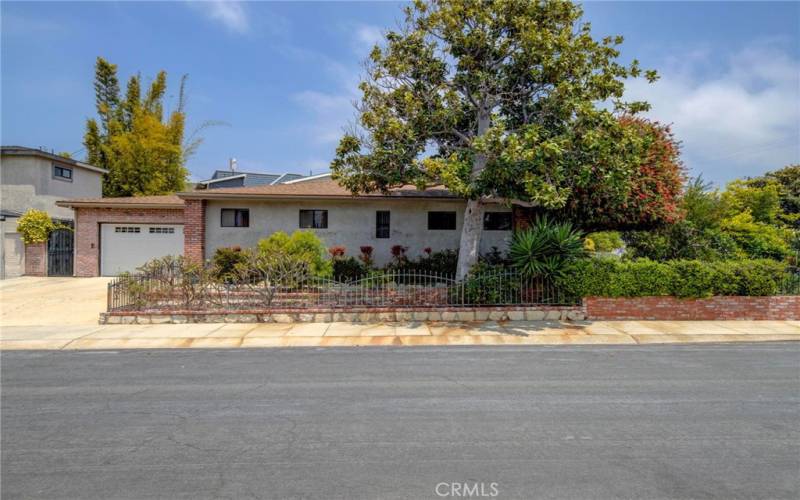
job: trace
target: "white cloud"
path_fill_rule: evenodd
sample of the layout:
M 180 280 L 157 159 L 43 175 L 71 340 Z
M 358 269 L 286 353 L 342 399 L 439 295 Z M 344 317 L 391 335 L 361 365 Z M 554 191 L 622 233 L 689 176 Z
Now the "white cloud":
M 730 56 L 721 70 L 709 76 L 708 69 L 715 67 L 708 60 L 709 54 L 701 55 L 696 54 L 666 68 L 657 84 L 649 85 L 640 81 L 631 82 L 627 94 L 629 98 L 646 100 L 653 105 L 649 116 L 672 125 L 677 138 L 683 142 L 684 161 L 694 174 L 702 172 L 711 179 L 721 181 L 744 175 L 754 175 L 800 160 L 800 61 L 793 58 L 775 42 L 753 44 Z
M 247 33 L 250 27 L 249 18 L 243 3 L 231 0 L 204 0 L 191 2 L 191 5 L 202 10 L 206 16 L 213 20 L 222 24 L 228 29 L 237 33 Z
M 383 39 L 383 31 L 380 27 L 369 25 L 359 25 L 355 30 L 353 40 L 356 51 L 360 54 L 365 55 L 369 53 L 375 45 L 380 43 Z
M 315 145 L 326 146 L 335 145 L 341 137 L 348 122 L 354 115 L 353 99 L 350 95 L 342 94 L 335 94 L 306 90 L 292 95 L 292 100 L 313 116 L 313 121 L 306 126 L 309 138 Z

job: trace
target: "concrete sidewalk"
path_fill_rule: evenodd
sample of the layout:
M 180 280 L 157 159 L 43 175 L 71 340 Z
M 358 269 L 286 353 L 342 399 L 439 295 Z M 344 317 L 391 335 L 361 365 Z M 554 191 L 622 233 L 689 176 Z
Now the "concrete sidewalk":
M 203 324 L 125 325 L 0 326 L 0 349 L 65 349 L 206 348 L 286 347 L 303 346 L 323 347 L 344 346 L 495 345 L 635 344 L 774 341 L 800 340 L 800 321 L 665 321 L 533 322 L 518 321 L 514 322 L 430 323 L 400 323 L 384 324 L 336 323 Z

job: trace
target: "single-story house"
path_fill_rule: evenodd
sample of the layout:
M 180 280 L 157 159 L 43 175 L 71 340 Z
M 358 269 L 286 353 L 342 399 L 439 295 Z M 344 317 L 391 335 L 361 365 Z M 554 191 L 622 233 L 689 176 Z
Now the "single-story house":
M 313 231 L 329 246 L 345 246 L 347 255 L 358 256 L 360 246 L 373 246 L 375 263 L 381 265 L 391 261 L 391 246 L 398 245 L 408 247 L 408 256 L 420 256 L 426 247 L 435 251 L 458 248 L 466 202 L 444 189 L 435 188 L 422 191 L 410 186 L 394 189 L 387 194 L 373 193 L 355 196 L 325 174 L 279 184 L 199 190 L 164 196 L 63 200 L 58 204 L 75 210 L 76 252 L 75 275 L 80 276 L 114 275 L 124 271 L 132 271 L 149 259 L 169 254 L 181 254 L 196 260 L 210 259 L 218 248 L 231 246 L 252 247 L 261 239 L 277 231 L 291 232 L 300 229 Z M 490 204 L 486 210 L 481 252 L 490 252 L 493 246 L 505 250 L 514 222 L 513 209 L 501 204 Z

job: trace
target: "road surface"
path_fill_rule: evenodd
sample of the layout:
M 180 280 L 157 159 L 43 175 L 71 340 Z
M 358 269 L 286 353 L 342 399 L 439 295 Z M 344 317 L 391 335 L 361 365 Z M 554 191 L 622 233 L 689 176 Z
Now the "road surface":
M 800 343 L 671 346 L 395 348 L 101 351 L 2 351 L 2 498 L 142 499 L 147 498 L 264 498 L 375 499 L 469 498 L 637 498 L 800 498 Z

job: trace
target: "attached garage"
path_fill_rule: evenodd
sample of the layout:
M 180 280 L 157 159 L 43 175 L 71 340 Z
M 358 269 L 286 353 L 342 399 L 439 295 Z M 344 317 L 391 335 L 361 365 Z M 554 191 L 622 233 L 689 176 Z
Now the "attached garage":
M 105 276 L 114 276 L 124 272 L 133 272 L 139 267 L 150 260 L 168 255 L 181 255 L 183 251 L 184 236 L 182 224 L 142 224 L 120 223 L 102 223 L 100 233 L 100 275 Z
M 169 255 L 182 255 L 184 251 L 184 202 L 175 195 L 120 198 L 81 199 L 58 201 L 58 205 L 73 208 L 75 215 L 75 257 L 74 276 L 112 276 L 126 271 L 133 272 L 148 260 Z

